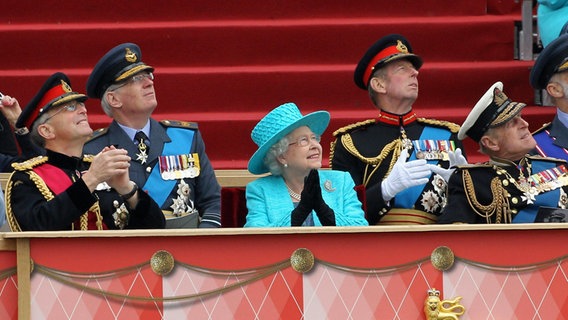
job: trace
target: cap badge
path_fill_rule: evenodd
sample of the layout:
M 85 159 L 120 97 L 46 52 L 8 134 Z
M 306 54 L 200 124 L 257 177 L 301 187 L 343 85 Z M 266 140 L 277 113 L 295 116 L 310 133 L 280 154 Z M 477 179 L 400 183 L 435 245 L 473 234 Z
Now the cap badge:
M 507 103 L 508 98 L 501 90 L 497 89 L 495 89 L 494 94 L 494 101 L 497 106 L 502 106 L 506 101 Z
M 72 89 L 65 81 L 61 80 L 61 82 L 62 90 L 67 93 L 72 92 Z
M 399 52 L 404 53 L 408 53 L 408 48 L 399 40 L 397 40 L 397 43 L 396 48 Z
M 125 59 L 128 62 L 133 63 L 137 61 L 137 58 L 136 53 L 133 52 L 129 49 L 131 48 L 126 48 Z

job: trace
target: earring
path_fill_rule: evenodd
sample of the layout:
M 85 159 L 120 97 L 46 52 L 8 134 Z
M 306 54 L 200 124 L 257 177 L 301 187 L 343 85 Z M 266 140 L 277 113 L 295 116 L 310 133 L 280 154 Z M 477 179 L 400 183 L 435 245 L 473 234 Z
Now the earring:
M 289 166 L 287 165 L 289 164 L 285 163 L 283 164 L 284 168 L 287 168 Z

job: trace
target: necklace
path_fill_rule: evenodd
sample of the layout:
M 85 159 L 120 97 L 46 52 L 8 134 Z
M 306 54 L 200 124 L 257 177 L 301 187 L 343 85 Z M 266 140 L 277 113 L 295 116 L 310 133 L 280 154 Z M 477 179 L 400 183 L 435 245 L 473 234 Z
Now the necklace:
M 286 186 L 288 190 L 289 195 L 294 199 L 298 201 L 301 201 L 301 195 L 295 192 L 286 184 Z

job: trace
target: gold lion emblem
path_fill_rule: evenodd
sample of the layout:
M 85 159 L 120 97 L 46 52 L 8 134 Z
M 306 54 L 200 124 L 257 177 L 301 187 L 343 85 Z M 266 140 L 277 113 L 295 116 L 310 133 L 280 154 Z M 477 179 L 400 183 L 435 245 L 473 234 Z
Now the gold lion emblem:
M 452 300 L 440 300 L 440 291 L 433 288 L 428 291 L 428 296 L 425 301 L 424 306 L 424 311 L 427 320 L 459 320 L 459 316 L 463 315 L 465 312 L 465 307 L 459 303 L 462 297 L 457 297 Z

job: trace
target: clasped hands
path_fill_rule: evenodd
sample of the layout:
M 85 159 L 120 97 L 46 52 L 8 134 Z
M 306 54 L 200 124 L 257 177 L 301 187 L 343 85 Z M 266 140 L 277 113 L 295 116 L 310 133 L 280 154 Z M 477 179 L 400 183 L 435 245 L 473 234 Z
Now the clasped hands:
M 449 161 L 449 168 L 447 169 L 432 164 L 428 164 L 425 159 L 419 159 L 406 162 L 408 155 L 408 149 L 403 149 L 399 157 L 393 167 L 389 175 L 382 181 L 381 186 L 382 194 L 384 201 L 389 201 L 393 198 L 400 192 L 408 188 L 419 185 L 426 184 L 429 180 L 430 175 L 433 173 L 439 174 L 447 182 L 455 169 L 455 166 L 467 164 L 467 161 L 463 155 L 459 148 L 454 151 L 448 151 Z
M 335 226 L 336 224 L 334 211 L 327 205 L 323 199 L 319 178 L 319 174 L 316 169 L 312 169 L 304 180 L 304 187 L 301 193 L 301 199 L 295 209 L 291 213 L 291 226 L 301 226 L 311 211 L 314 210 L 323 226 Z
M 128 194 L 132 189 L 132 185 L 130 182 L 129 173 L 130 161 L 131 159 L 126 150 L 122 149 L 118 149 L 113 146 L 106 147 L 99 153 L 95 155 L 89 169 L 83 175 L 83 180 L 91 192 L 93 192 L 98 184 L 105 182 L 112 188 L 113 188 L 120 194 Z

